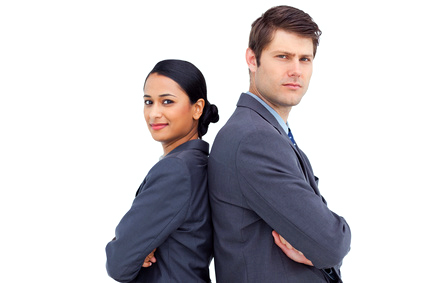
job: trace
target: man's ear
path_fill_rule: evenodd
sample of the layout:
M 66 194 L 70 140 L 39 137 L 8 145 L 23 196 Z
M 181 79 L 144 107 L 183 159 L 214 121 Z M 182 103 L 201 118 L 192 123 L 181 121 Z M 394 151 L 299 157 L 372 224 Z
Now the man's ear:
M 203 99 L 198 99 L 198 101 L 194 103 L 193 108 L 194 106 L 193 119 L 195 120 L 199 120 L 203 112 L 203 111 L 205 104 L 205 100 Z
M 252 49 L 248 48 L 247 47 L 246 54 L 246 61 L 248 65 L 250 72 L 256 72 L 257 68 L 257 62 L 256 57 Z

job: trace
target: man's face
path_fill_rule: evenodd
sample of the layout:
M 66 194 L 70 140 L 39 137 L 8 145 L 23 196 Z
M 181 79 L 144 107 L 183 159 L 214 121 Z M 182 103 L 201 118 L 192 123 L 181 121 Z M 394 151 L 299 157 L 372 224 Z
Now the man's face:
M 312 73 L 313 65 L 313 43 L 311 38 L 301 37 L 295 34 L 280 29 L 275 31 L 274 37 L 270 43 L 263 49 L 260 59 L 260 66 L 257 68 L 257 61 L 252 50 L 248 49 L 246 57 L 251 73 L 251 84 L 250 91 L 254 93 L 260 97 L 275 110 L 281 115 L 284 113 L 288 114 L 293 106 L 298 104 L 307 90 Z

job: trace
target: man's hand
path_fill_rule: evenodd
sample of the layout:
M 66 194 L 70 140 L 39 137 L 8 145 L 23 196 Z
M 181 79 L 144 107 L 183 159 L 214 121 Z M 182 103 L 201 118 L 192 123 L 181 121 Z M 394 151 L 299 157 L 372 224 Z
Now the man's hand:
M 154 253 L 156 250 L 155 248 L 146 258 L 143 263 L 142 267 L 146 267 L 145 268 L 149 267 L 154 263 L 156 262 L 156 258 L 154 257 Z
M 312 262 L 306 258 L 302 252 L 297 250 L 281 236 L 275 231 L 273 231 L 272 234 L 273 235 L 275 244 L 285 253 L 287 257 L 288 257 L 294 261 L 300 263 L 311 266 L 313 266 Z

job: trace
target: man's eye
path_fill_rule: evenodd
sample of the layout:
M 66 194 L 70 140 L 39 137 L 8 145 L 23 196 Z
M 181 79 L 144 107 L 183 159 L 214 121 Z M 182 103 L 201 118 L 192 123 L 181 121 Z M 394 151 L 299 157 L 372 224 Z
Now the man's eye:
M 301 61 L 308 62 L 312 60 L 309 58 L 302 58 Z
M 287 58 L 287 55 L 279 55 L 276 57 L 284 59 Z

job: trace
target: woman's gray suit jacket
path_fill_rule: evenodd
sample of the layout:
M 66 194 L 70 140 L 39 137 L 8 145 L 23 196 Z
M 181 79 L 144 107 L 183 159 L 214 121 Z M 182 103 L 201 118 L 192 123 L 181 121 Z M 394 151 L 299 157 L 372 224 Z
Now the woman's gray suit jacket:
M 106 248 L 107 258 L 107 270 L 110 276 L 120 282 L 210 282 L 209 267 L 212 255 L 212 227 L 207 189 L 207 161 L 209 146 L 204 140 L 191 140 L 179 146 L 156 164 L 149 172 L 139 188 L 131 208 L 122 219 L 116 229 L 116 238 L 109 243 Z M 145 257 L 156 248 L 155 256 L 158 261 L 148 268 L 142 267 Z

